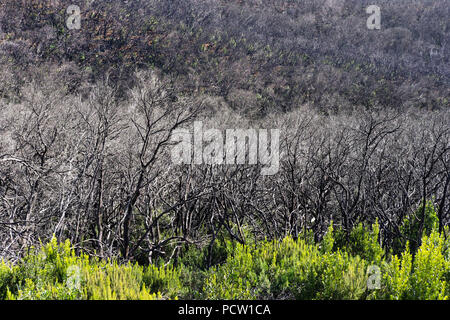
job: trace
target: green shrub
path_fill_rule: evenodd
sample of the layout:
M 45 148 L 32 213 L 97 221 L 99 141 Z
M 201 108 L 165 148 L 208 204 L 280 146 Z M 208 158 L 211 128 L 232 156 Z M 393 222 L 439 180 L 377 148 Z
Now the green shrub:
M 334 231 L 333 222 L 332 220 L 328 228 L 327 232 L 324 237 L 321 244 L 321 249 L 322 253 L 328 253 L 332 252 L 335 244 Z
M 394 300 L 406 299 L 407 295 L 410 290 L 410 278 L 412 270 L 412 256 L 409 251 L 409 246 L 402 254 L 401 257 L 394 255 L 391 260 L 389 264 L 385 266 L 384 270 L 385 272 L 383 278 L 383 287 L 381 292 L 376 294 L 379 298 Z
M 264 299 L 268 298 L 323 299 L 353 299 L 361 297 L 365 291 L 367 279 L 365 271 L 366 262 L 358 257 L 351 257 L 345 252 L 334 252 L 322 254 L 318 246 L 308 244 L 303 240 L 299 239 L 296 241 L 288 237 L 281 241 L 264 242 L 254 246 L 248 246 L 238 245 L 232 256 L 221 266 L 211 269 L 204 288 L 205 299 Z
M 367 278 L 366 273 L 367 263 L 358 256 L 352 257 L 346 252 L 337 251 L 339 252 L 326 254 L 323 258 L 322 273 L 321 271 L 320 277 L 322 284 L 321 290 L 317 292 L 316 297 L 318 299 L 324 299 L 328 300 L 333 299 L 345 300 L 349 299 L 358 300 L 365 294 L 367 285 Z
M 83 299 L 96 300 L 153 300 L 161 297 L 161 293 L 152 293 L 147 289 L 143 280 L 143 269 L 141 266 L 128 264 L 126 265 L 119 265 L 115 262 L 102 264 L 104 263 L 90 265 L 83 269 Z
M 413 264 L 413 273 L 411 277 L 411 289 L 409 298 L 414 299 L 424 299 L 428 300 L 433 299 L 444 300 L 448 299 L 449 292 L 446 293 L 446 283 L 445 278 L 449 269 L 449 262 L 445 260 L 443 253 L 443 248 L 444 240 L 443 236 L 439 235 L 437 231 L 432 231 L 430 236 L 424 235 L 422 239 L 422 243 L 415 257 Z
M 347 247 L 341 228 L 335 230 L 332 222 L 321 243 L 314 243 L 309 239 L 287 237 L 281 240 L 262 241 L 245 245 L 223 238 L 211 247 L 191 248 L 175 264 L 162 261 L 145 267 L 133 263 L 120 264 L 116 261 L 93 258 L 85 254 L 76 255 L 69 241 L 58 243 L 54 238 L 39 250 L 31 248 L 24 258 L 15 265 L 0 261 L 0 299 L 99 299 L 103 300 L 128 299 L 304 299 L 447 299 L 450 295 L 450 265 L 449 240 L 445 240 L 444 233 L 448 233 L 448 228 L 441 234 L 435 229 L 423 234 L 420 246 L 414 256 L 411 252 L 409 244 L 405 242 L 405 250 L 400 254 L 386 256 L 378 240 L 379 229 L 377 221 L 370 230 L 359 224 L 349 235 Z M 368 289 L 368 268 L 371 264 L 380 268 L 380 289 Z M 214 250 L 223 262 L 208 268 L 206 258 Z
M 183 293 L 183 288 L 181 280 L 182 268 L 176 268 L 169 264 L 168 266 L 156 267 L 158 266 L 152 265 L 148 266 L 145 270 L 143 277 L 143 281 L 147 287 L 152 292 L 164 292 L 167 297 L 171 299 L 176 299 L 180 293 Z
M 7 296 L 8 288 L 13 287 L 15 282 L 15 268 L 13 267 L 8 264 L 2 259 L 1 261 L 0 259 L 0 300 L 4 300 Z

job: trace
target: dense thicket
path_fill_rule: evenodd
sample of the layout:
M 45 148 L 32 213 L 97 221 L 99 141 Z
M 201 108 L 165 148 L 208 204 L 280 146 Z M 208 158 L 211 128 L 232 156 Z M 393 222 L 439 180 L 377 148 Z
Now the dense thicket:
M 92 299 L 96 300 L 135 299 L 337 299 L 363 300 L 368 299 L 431 299 L 448 300 L 450 295 L 450 270 L 448 229 L 441 233 L 437 232 L 437 225 L 432 226 L 428 232 L 424 232 L 421 246 L 412 253 L 406 245 L 399 256 L 383 250 L 378 241 L 379 226 L 376 222 L 370 229 L 360 225 L 351 232 L 351 245 L 341 243 L 343 231 L 330 225 L 324 240 L 316 244 L 312 238 L 295 240 L 288 236 L 282 240 L 264 241 L 242 245 L 228 239 L 214 242 L 216 257 L 221 257 L 223 263 L 208 269 L 203 258 L 207 252 L 203 249 L 191 248 L 184 258 L 175 263 L 157 263 L 144 267 L 134 264 L 121 265 L 114 261 L 108 261 L 83 255 L 76 255 L 69 242 L 58 244 L 55 238 L 39 250 L 33 249 L 14 266 L 0 261 L 0 299 Z M 432 207 L 431 216 L 436 215 Z
M 116 88 L 106 83 L 99 83 L 86 88 L 86 96 L 68 93 L 50 74 L 27 84 L 20 93 L 20 102 L 1 100 L 0 163 L 0 255 L 14 257 L 27 247 L 55 234 L 59 240 L 68 239 L 77 246 L 103 257 L 118 256 L 148 262 L 156 256 L 175 258 L 189 245 L 210 246 L 223 230 L 241 243 L 254 239 L 274 239 L 290 235 L 297 238 L 304 230 L 313 230 L 316 240 L 320 240 L 332 219 L 348 233 L 360 222 L 372 224 L 378 217 L 383 244 L 392 248 L 397 240 L 410 237 L 402 230 L 405 217 L 409 219 L 418 227 L 410 229 L 420 235 L 427 221 L 427 200 L 437 206 L 437 217 L 440 230 L 449 222 L 449 114 L 446 110 L 430 112 L 412 109 L 401 113 L 387 109 L 376 108 L 325 116 L 307 107 L 284 114 L 275 114 L 259 120 L 248 120 L 221 104 L 217 97 L 187 95 L 176 92 L 170 80 L 153 71 L 137 73 L 135 86 L 127 93 L 128 99 L 117 99 Z M 275 175 L 261 176 L 261 165 L 213 165 L 201 164 L 175 165 L 171 157 L 173 131 L 178 128 L 192 129 L 194 120 L 203 120 L 205 129 L 280 128 L 280 168 Z M 244 228 L 250 228 L 248 235 L 243 232 Z M 215 106 L 219 112 L 211 114 Z

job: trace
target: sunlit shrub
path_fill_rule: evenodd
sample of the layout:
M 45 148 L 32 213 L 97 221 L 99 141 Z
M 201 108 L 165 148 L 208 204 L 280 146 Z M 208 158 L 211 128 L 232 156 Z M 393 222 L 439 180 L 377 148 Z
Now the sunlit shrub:
M 89 258 L 86 254 L 76 255 L 69 241 L 59 244 L 54 237 L 49 243 L 43 246 L 40 250 L 32 249 L 17 266 L 11 267 L 4 263 L 0 264 L 0 286 L 2 298 L 13 299 L 28 299 L 32 300 L 57 299 L 99 299 L 103 300 L 126 299 L 151 299 L 176 298 L 174 291 L 171 286 L 177 274 L 170 268 L 163 267 L 158 268 L 154 267 L 144 272 L 144 268 L 136 264 L 121 265 L 114 261 L 104 261 L 94 258 Z M 152 291 L 152 288 L 147 288 L 148 284 L 155 286 L 158 281 L 163 283 L 157 287 L 162 291 Z
M 444 237 L 436 231 L 432 231 L 428 237 L 426 234 L 422 237 L 421 243 L 422 243 L 414 257 L 409 250 L 408 243 L 405 250 L 400 257 L 394 255 L 392 259 L 385 269 L 385 273 L 383 279 L 383 287 L 381 291 L 377 296 L 381 298 L 398 300 L 403 299 L 439 300 L 444 299 L 448 299 L 450 293 L 448 283 L 450 267 L 449 261 L 445 258 Z
M 204 287 L 205 298 L 212 299 L 256 299 L 275 298 L 316 299 L 355 299 L 361 297 L 365 290 L 366 280 L 365 268 L 367 263 L 359 257 L 351 257 L 345 252 L 334 252 L 321 254 L 318 246 L 308 244 L 301 240 L 294 240 L 288 237 L 281 241 L 276 241 L 261 243 L 257 246 L 248 246 L 238 245 L 232 256 L 221 266 L 212 269 Z

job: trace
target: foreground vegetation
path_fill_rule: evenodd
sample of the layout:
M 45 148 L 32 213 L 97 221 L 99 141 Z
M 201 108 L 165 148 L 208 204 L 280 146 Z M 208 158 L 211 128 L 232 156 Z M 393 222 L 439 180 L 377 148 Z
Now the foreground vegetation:
M 401 253 L 385 252 L 378 239 L 379 227 L 377 222 L 369 229 L 360 224 L 350 234 L 350 246 L 344 245 L 345 232 L 331 224 L 322 242 L 315 243 L 311 233 L 304 234 L 302 238 L 294 239 L 288 236 L 282 240 L 266 241 L 244 245 L 226 239 L 222 241 L 216 240 L 212 254 L 217 265 L 208 269 L 205 264 L 206 250 L 190 248 L 176 263 L 160 261 L 145 267 L 135 264 L 119 264 L 115 261 L 98 259 L 84 254 L 76 254 L 69 241 L 58 243 L 55 237 L 40 249 L 32 249 L 14 266 L 3 261 L 0 265 L 0 299 L 142 299 L 146 300 L 163 299 L 405 299 L 448 299 L 450 292 L 450 265 L 448 227 L 440 234 L 436 223 L 434 210 L 428 210 L 427 221 L 418 251 L 410 252 L 410 241 L 403 242 Z M 411 229 L 415 227 L 406 220 L 404 226 Z M 379 280 L 376 274 L 369 271 L 379 269 Z

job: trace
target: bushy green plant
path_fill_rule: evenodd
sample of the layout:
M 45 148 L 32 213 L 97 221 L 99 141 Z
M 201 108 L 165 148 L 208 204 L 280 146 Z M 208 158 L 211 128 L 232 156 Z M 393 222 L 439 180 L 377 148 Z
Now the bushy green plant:
M 422 239 L 421 245 L 415 257 L 413 264 L 413 273 L 411 277 L 411 285 L 410 298 L 414 299 L 439 300 L 447 300 L 449 292 L 446 292 L 446 286 L 447 286 L 445 278 L 449 268 L 449 262 L 445 260 L 443 253 L 444 238 L 436 231 L 432 231 L 428 237 L 425 233 Z
M 354 256 L 357 255 L 369 262 L 373 264 L 380 264 L 383 256 L 385 253 L 378 239 L 380 230 L 377 219 L 370 230 L 361 223 L 360 223 L 349 233 L 348 240 L 344 231 L 340 227 L 335 231 L 332 225 L 324 239 L 323 245 L 327 247 L 328 252 L 332 243 L 333 246 L 333 250 L 338 250 L 345 251 Z
M 183 290 L 181 279 L 182 268 L 178 267 L 174 267 L 170 264 L 167 266 L 158 267 L 154 265 L 149 265 L 145 270 L 143 276 L 143 281 L 148 288 L 149 288 L 151 292 L 164 292 L 167 297 L 172 299 L 176 299 Z
M 7 263 L 2 259 L 1 261 L 0 259 L 0 300 L 4 300 L 7 296 L 8 288 L 12 287 L 14 285 L 15 281 L 15 271 L 14 273 L 15 268 Z
M 7 298 L 14 299 L 76 299 L 81 298 L 81 291 L 74 287 L 66 285 L 68 267 L 81 265 L 88 262 L 88 255 L 76 256 L 72 249 L 69 241 L 59 244 L 54 237 L 50 242 L 45 245 L 39 250 L 32 248 L 14 269 L 14 283 L 8 286 L 9 293 Z
M 328 228 L 327 232 L 324 237 L 321 244 L 321 251 L 324 253 L 328 253 L 333 251 L 335 241 L 334 236 L 334 231 L 333 222 L 332 220 Z
M 17 266 L 11 267 L 4 263 L 0 264 L 0 286 L 2 298 L 13 299 L 37 299 L 41 300 L 48 299 L 56 300 L 63 299 L 103 299 L 107 300 L 122 299 L 146 299 L 177 298 L 174 293 L 173 284 L 178 274 L 173 268 L 164 266 L 147 269 L 144 273 L 144 268 L 136 264 L 129 264 L 122 265 L 114 261 L 107 260 L 103 261 L 96 258 L 89 258 L 87 254 L 76 255 L 69 241 L 59 244 L 55 238 L 38 250 L 31 248 L 30 252 L 19 262 Z M 152 290 L 148 285 L 161 290 L 161 292 Z
M 428 237 L 425 233 L 421 240 L 421 244 L 414 258 L 410 252 L 408 242 L 405 250 L 400 257 L 394 255 L 389 264 L 386 265 L 385 272 L 383 279 L 383 288 L 377 296 L 386 299 L 392 299 L 399 300 L 403 299 L 444 300 L 448 299 L 450 293 L 448 284 L 450 265 L 449 260 L 445 258 L 444 240 L 444 236 L 436 231 L 432 231 Z
M 367 281 L 366 271 L 367 263 L 358 256 L 354 257 L 350 256 L 347 252 L 338 251 L 338 252 L 326 254 L 323 258 L 322 272 L 320 276 L 322 284 L 321 290 L 317 292 L 316 297 L 318 299 L 337 299 L 341 300 L 346 299 L 360 299 L 366 291 Z
M 341 251 L 322 254 L 318 246 L 308 244 L 302 239 L 294 240 L 288 237 L 281 241 L 274 241 L 261 243 L 257 246 L 248 246 L 238 245 L 232 256 L 222 265 L 211 270 L 204 287 L 205 298 L 212 299 L 252 299 L 275 298 L 317 299 L 350 299 L 359 298 L 365 292 L 366 279 L 365 268 L 366 262 L 358 257 L 350 257 L 348 253 Z
M 375 296 L 385 299 L 396 300 L 405 299 L 410 289 L 410 279 L 412 268 L 412 256 L 409 250 L 409 246 L 402 254 L 401 257 L 394 255 L 391 260 L 389 264 L 385 266 L 384 270 L 383 283 L 383 287 L 381 292 L 377 292 Z
M 111 263 L 91 265 L 83 270 L 83 279 L 84 283 L 83 290 L 83 299 L 98 300 L 153 300 L 161 297 L 160 292 L 152 293 L 147 289 L 143 280 L 143 270 L 141 266 L 128 264 L 126 265 L 119 265 L 115 262 Z

